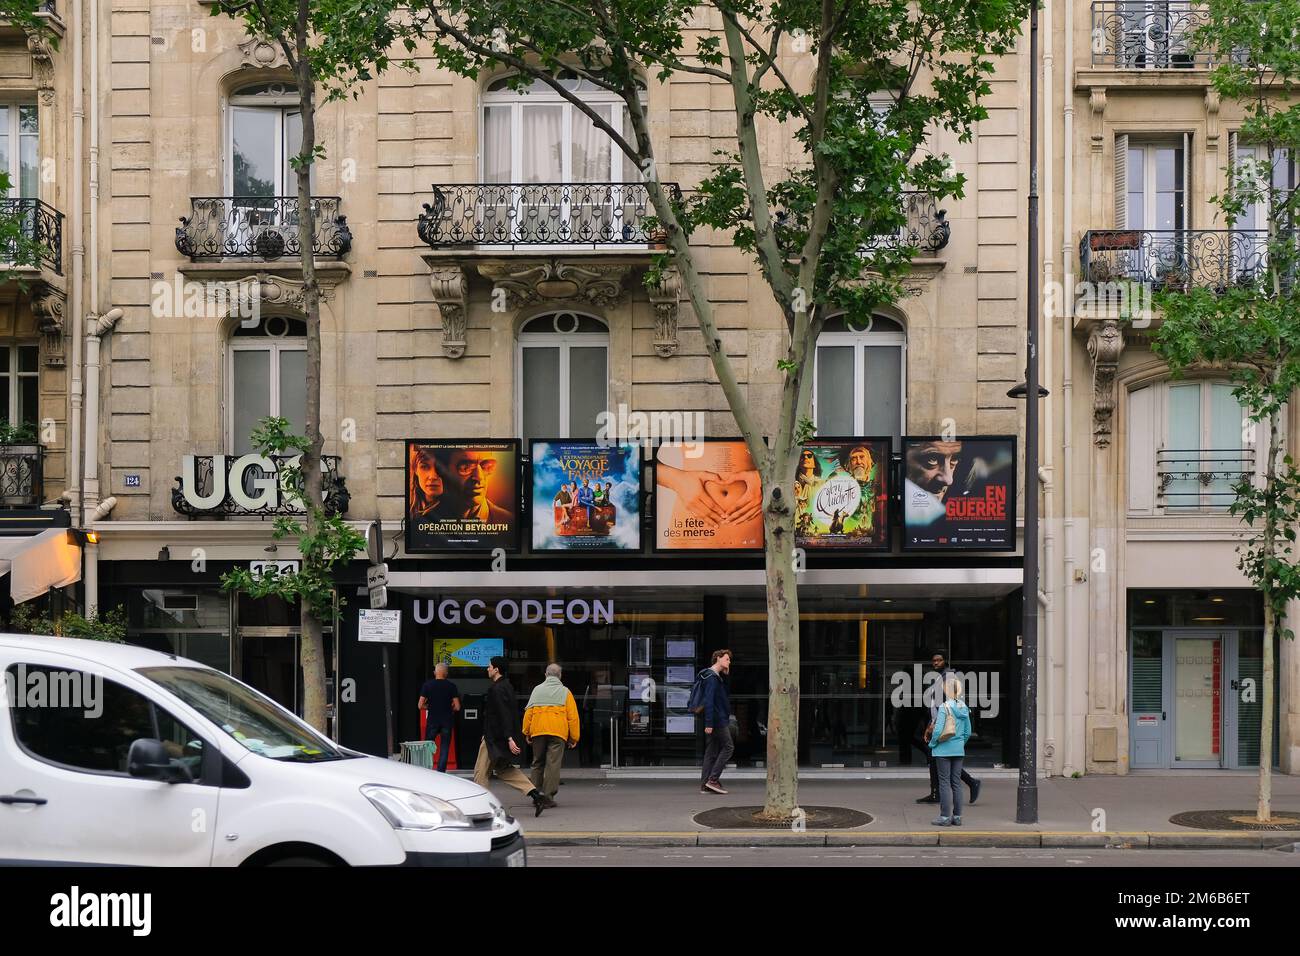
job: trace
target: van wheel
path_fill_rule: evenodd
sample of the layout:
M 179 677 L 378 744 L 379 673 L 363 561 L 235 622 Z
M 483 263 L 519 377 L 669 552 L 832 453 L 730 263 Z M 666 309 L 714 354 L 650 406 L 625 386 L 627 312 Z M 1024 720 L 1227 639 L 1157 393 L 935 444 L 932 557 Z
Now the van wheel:
M 271 867 L 330 867 L 332 864 L 315 857 L 296 856 L 298 857 L 286 857 L 269 862 L 266 866 Z

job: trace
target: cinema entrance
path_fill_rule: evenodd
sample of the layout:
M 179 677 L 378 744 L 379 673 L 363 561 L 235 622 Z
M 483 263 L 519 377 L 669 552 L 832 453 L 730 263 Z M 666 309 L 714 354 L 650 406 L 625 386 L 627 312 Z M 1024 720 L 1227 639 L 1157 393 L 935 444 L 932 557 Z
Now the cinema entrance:
M 583 739 L 565 758 L 568 766 L 593 769 L 685 768 L 698 765 L 704 739 L 687 707 L 690 685 L 716 649 L 729 648 L 734 655 L 729 681 L 738 767 L 763 768 L 766 758 L 768 675 L 765 591 L 739 582 L 746 572 L 714 573 L 718 585 L 597 588 L 425 588 L 399 572 L 390 575 L 390 607 L 402 608 L 402 641 L 392 671 L 396 739 L 413 740 L 419 735 L 418 690 L 439 658 L 447 661 L 465 700 L 457 736 L 457 764 L 469 767 L 481 736 L 478 703 L 487 687 L 484 667 L 489 656 L 504 656 L 521 708 L 549 662 L 558 662 L 579 707 Z M 972 766 L 1013 766 L 1018 659 L 1013 624 L 1019 620 L 1018 568 L 990 580 L 925 588 L 832 583 L 801 589 L 801 693 L 798 754 L 801 767 L 844 770 L 926 766 L 918 736 L 928 721 L 927 674 L 932 653 L 942 651 L 966 679 L 975 732 L 967 752 Z M 372 686 L 361 676 L 381 673 L 377 650 L 348 639 L 345 623 L 340 670 L 358 678 L 357 698 L 379 699 L 383 684 Z M 383 725 L 362 707 L 340 703 L 344 744 L 381 753 Z M 547 617 L 547 609 L 563 608 L 562 617 Z M 540 609 L 540 619 L 529 620 L 529 609 Z

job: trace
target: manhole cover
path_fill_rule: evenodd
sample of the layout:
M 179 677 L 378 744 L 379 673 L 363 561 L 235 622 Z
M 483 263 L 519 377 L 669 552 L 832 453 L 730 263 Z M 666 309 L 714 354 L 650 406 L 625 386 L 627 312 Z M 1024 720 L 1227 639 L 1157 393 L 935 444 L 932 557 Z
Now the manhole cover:
M 1273 811 L 1271 823 L 1263 824 L 1257 822 L 1255 812 L 1250 810 L 1199 810 L 1179 813 L 1169 819 L 1172 824 L 1199 829 L 1252 831 L 1287 830 L 1300 829 L 1300 813 L 1293 811 Z
M 791 821 L 770 821 L 758 819 L 758 815 L 764 808 L 760 806 L 712 808 L 694 815 L 694 822 L 705 827 L 721 829 L 770 829 L 789 830 L 794 828 Z M 865 826 L 873 822 L 873 818 L 869 813 L 841 807 L 808 806 L 800 808 L 805 816 L 799 829 L 846 829 Z

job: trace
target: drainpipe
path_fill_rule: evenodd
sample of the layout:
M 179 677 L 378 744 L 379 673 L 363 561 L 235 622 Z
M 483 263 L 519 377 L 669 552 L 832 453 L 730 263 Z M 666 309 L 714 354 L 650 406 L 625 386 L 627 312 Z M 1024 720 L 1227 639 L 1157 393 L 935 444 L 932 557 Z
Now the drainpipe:
M 88 528 L 107 516 L 117 502 L 114 496 L 99 502 L 98 457 L 99 444 L 100 346 L 102 337 L 112 330 L 123 314 L 123 309 L 116 308 L 88 322 L 86 336 L 86 364 L 85 445 L 84 490 L 86 522 Z M 89 543 L 85 550 L 84 572 L 83 576 L 87 617 L 95 614 L 98 606 L 98 567 L 97 546 Z
M 1063 410 L 1061 496 L 1064 523 L 1062 548 L 1064 557 L 1063 568 L 1061 621 L 1065 661 L 1063 697 L 1065 731 L 1062 738 L 1061 755 L 1062 774 L 1067 775 L 1082 767 L 1075 759 L 1074 743 L 1084 729 L 1073 726 L 1073 671 L 1070 665 L 1071 649 L 1072 610 L 1075 568 L 1073 500 L 1071 494 L 1073 467 L 1072 429 L 1073 417 L 1072 382 L 1072 340 L 1075 278 L 1073 234 L 1074 112 L 1074 43 L 1075 29 L 1074 0 L 1065 0 L 1065 59 L 1063 101 L 1063 237 L 1062 253 L 1064 288 L 1061 344 L 1062 366 L 1061 406 Z
M 81 524 L 80 485 L 80 464 L 82 389 L 81 351 L 84 307 L 83 274 L 85 250 L 83 239 L 83 184 L 81 168 L 83 144 L 84 108 L 83 43 L 83 6 L 81 0 L 77 0 L 71 5 L 72 25 L 72 97 L 71 148 L 68 173 L 72 184 L 69 200 L 69 224 L 71 271 L 71 295 L 70 312 L 73 324 L 71 365 L 68 461 L 68 489 L 72 525 L 77 528 Z M 88 0 L 92 7 L 97 0 Z
M 98 614 L 98 544 L 87 541 L 84 549 L 85 569 L 83 581 L 86 598 L 86 616 L 92 617 Z M 101 501 L 87 519 L 87 525 L 91 527 L 109 514 L 118 501 L 114 496 Z
M 83 484 L 85 508 L 89 525 L 93 518 L 101 517 L 97 510 L 99 505 L 98 453 L 99 447 L 100 347 L 102 337 L 112 330 L 123 315 L 122 308 L 114 308 L 102 316 L 93 319 L 87 324 L 86 339 L 86 367 L 85 384 L 86 392 L 85 415 L 85 455 Z

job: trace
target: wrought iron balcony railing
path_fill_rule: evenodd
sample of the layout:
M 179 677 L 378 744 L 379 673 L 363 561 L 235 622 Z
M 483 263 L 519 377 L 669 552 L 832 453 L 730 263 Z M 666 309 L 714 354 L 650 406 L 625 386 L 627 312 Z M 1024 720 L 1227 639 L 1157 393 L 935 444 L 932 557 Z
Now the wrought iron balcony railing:
M 903 194 L 904 213 L 907 221 L 898 232 L 874 237 L 864 246 L 868 250 L 890 246 L 912 246 L 924 253 L 934 253 L 944 248 L 949 241 L 951 225 L 946 219 L 946 210 L 936 208 L 936 202 L 933 194 L 917 191 L 908 191 Z
M 297 196 L 264 197 L 192 197 L 190 217 L 181 217 L 174 244 L 180 253 L 192 259 L 211 258 L 256 258 L 271 260 L 300 255 Z M 341 199 L 337 197 L 314 197 L 312 201 L 314 224 L 311 254 L 323 257 L 342 257 L 349 251 L 352 237 L 344 215 L 340 214 Z
M 1193 52 L 1190 48 L 1191 33 L 1206 22 L 1207 12 L 1203 5 L 1185 0 L 1096 0 L 1092 4 L 1092 61 L 1094 65 L 1128 70 L 1147 69 L 1188 69 L 1210 65 L 1211 57 L 1207 51 Z
M 225 471 L 221 481 L 226 492 L 214 506 L 200 509 L 190 503 L 182 489 L 182 477 L 176 477 L 177 486 L 172 489 L 172 504 L 175 511 L 190 518 L 238 516 L 266 517 L 301 514 L 303 509 L 293 506 L 289 495 L 275 494 L 273 505 L 255 509 L 248 508 L 235 501 L 230 493 L 232 467 L 239 459 L 235 456 L 195 456 L 195 487 L 191 490 L 198 498 L 208 498 L 213 494 L 215 478 L 215 461 L 220 460 Z M 323 507 L 328 515 L 346 515 L 350 501 L 350 493 L 346 487 L 346 478 L 340 474 L 340 456 L 322 455 L 320 460 L 322 473 Z M 260 486 L 269 478 L 278 482 L 280 466 L 297 456 L 279 455 L 270 457 L 277 467 L 275 472 L 268 472 L 254 465 L 243 472 L 243 491 L 251 497 L 256 497 Z
M 1248 447 L 1231 449 L 1158 449 L 1156 454 L 1157 496 L 1160 504 L 1167 510 L 1227 510 L 1237 497 L 1236 486 L 1255 473 L 1254 449 Z
M 485 184 L 434 184 L 432 204 L 424 204 L 417 226 L 419 238 L 433 248 L 468 245 L 604 245 L 645 246 L 663 242 L 663 236 L 646 220 L 654 215 L 645 183 L 563 183 Z M 664 184 L 676 200 L 682 195 L 676 183 Z
M 1080 245 L 1081 278 L 1089 283 L 1139 282 L 1158 290 L 1174 291 L 1205 287 L 1222 293 L 1231 288 L 1253 285 L 1266 274 L 1268 263 L 1269 233 L 1265 230 L 1089 230 L 1083 235 Z
M 10 243 L 7 248 L 0 248 L 0 258 L 9 263 L 36 266 L 38 262 L 49 267 L 56 275 L 62 275 L 62 244 L 63 214 L 44 201 L 34 198 L 0 198 L 0 216 L 18 220 L 23 246 L 32 248 L 18 248 L 17 244 Z
M 43 488 L 43 446 L 33 442 L 18 444 L 0 444 L 0 507 L 38 507 L 42 504 Z

